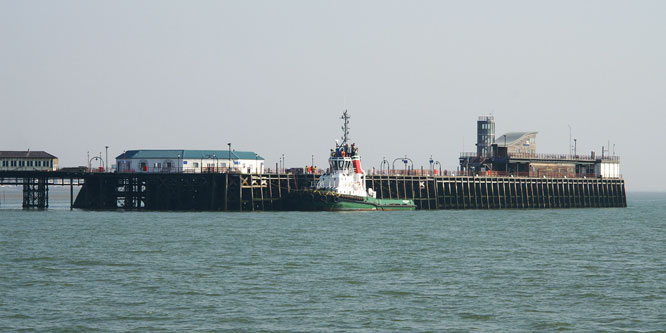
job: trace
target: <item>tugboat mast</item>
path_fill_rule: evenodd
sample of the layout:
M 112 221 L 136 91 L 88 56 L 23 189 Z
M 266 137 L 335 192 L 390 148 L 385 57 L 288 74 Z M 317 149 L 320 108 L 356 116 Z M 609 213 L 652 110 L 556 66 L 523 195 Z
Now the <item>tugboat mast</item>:
M 348 114 L 347 110 L 345 110 L 341 118 L 339 118 L 344 120 L 344 126 L 340 128 L 343 130 L 342 142 L 340 146 L 343 146 L 348 143 L 349 137 L 349 129 L 350 131 L 349 123 L 349 119 L 351 118 Z

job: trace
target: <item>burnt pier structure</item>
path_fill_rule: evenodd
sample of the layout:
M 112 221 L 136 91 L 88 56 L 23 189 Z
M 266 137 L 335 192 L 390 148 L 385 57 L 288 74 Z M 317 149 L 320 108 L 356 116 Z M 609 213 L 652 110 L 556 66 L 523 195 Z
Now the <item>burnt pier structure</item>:
M 83 186 L 89 174 L 81 172 L 42 171 L 41 171 L 0 171 L 0 185 L 17 186 L 22 187 L 23 193 L 22 207 L 28 209 L 34 208 L 39 209 L 49 208 L 49 186 L 68 186 L 70 189 L 70 209 L 74 208 L 74 186 Z

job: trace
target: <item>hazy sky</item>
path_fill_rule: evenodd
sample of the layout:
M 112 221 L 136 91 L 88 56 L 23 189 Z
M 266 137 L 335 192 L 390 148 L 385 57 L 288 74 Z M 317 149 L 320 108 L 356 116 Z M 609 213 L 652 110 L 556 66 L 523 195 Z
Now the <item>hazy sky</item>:
M 417 166 L 427 166 L 430 154 L 447 169 L 456 168 L 460 151 L 474 151 L 476 118 L 491 113 L 495 116 L 498 136 L 509 131 L 538 131 L 537 148 L 540 153 L 569 153 L 569 124 L 578 143 L 578 153 L 599 152 L 608 141 L 622 159 L 621 169 L 629 190 L 666 190 L 664 137 L 658 136 L 666 125 L 666 1 L 200 1 L 0 1 L 0 150 L 45 150 L 59 157 L 61 166 L 86 165 L 86 153 L 99 154 L 108 144 L 110 157 L 129 149 L 226 149 L 229 141 L 234 149 L 257 151 L 271 168 L 284 153 L 287 166 L 304 167 L 315 154 L 315 163 L 324 167 L 329 150 L 341 133 L 339 116 L 346 106 L 351 115 L 352 138 L 359 146 L 365 168 L 378 167 L 383 156 L 390 161 L 406 154 Z

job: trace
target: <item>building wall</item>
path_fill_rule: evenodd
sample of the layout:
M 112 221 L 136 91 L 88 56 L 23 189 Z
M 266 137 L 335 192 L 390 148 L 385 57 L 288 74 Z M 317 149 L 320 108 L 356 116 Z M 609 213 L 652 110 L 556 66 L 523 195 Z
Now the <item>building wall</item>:
M 536 134 L 529 134 L 524 136 L 519 140 L 507 144 L 507 149 L 508 153 L 513 155 L 520 154 L 536 154 Z M 498 143 L 503 144 L 501 136 Z
M 228 168 L 229 160 L 225 159 L 172 159 L 166 158 L 164 159 L 117 159 L 116 162 L 118 172 L 137 172 L 160 173 L 174 173 L 179 172 L 190 173 L 213 172 L 226 172 Z M 233 163 L 232 171 L 247 173 L 264 172 L 264 160 L 253 160 L 235 159 L 231 161 Z M 256 165 L 258 170 L 254 170 Z
M 616 162 L 606 162 L 602 161 L 602 162 L 595 164 L 595 176 L 605 178 L 620 178 L 621 174 L 620 173 L 620 164 Z
M 532 162 L 530 165 L 530 176 L 535 177 L 544 177 L 542 176 L 559 178 L 561 177 L 576 178 L 576 167 L 574 163 L 536 163 Z
M 0 158 L 0 171 L 56 171 L 58 163 L 58 159 L 40 158 Z

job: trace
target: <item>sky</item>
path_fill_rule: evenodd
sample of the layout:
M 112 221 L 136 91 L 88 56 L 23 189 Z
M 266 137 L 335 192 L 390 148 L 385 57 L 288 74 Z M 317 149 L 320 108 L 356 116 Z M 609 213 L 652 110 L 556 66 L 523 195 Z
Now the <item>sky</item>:
M 579 154 L 599 153 L 606 145 L 621 158 L 621 169 L 628 191 L 666 191 L 666 178 L 659 176 L 661 167 L 666 165 L 664 138 L 659 136 L 666 124 L 666 1 L 164 1 L 33 1 L 0 0 L 0 150 L 44 150 L 59 157 L 61 166 L 87 165 L 87 154 L 97 155 L 108 146 L 110 159 L 128 149 L 226 149 L 229 141 L 233 149 L 258 152 L 272 168 L 284 153 L 286 167 L 303 167 L 312 161 L 325 168 L 328 153 L 342 133 L 340 116 L 345 109 L 349 110 L 352 142 L 357 143 L 366 170 L 405 155 L 414 161 L 415 168 L 426 167 L 431 156 L 446 169 L 456 170 L 460 151 L 475 151 L 476 119 L 484 114 L 495 116 L 497 136 L 511 131 L 537 131 L 537 152 L 568 154 L 570 130 Z

